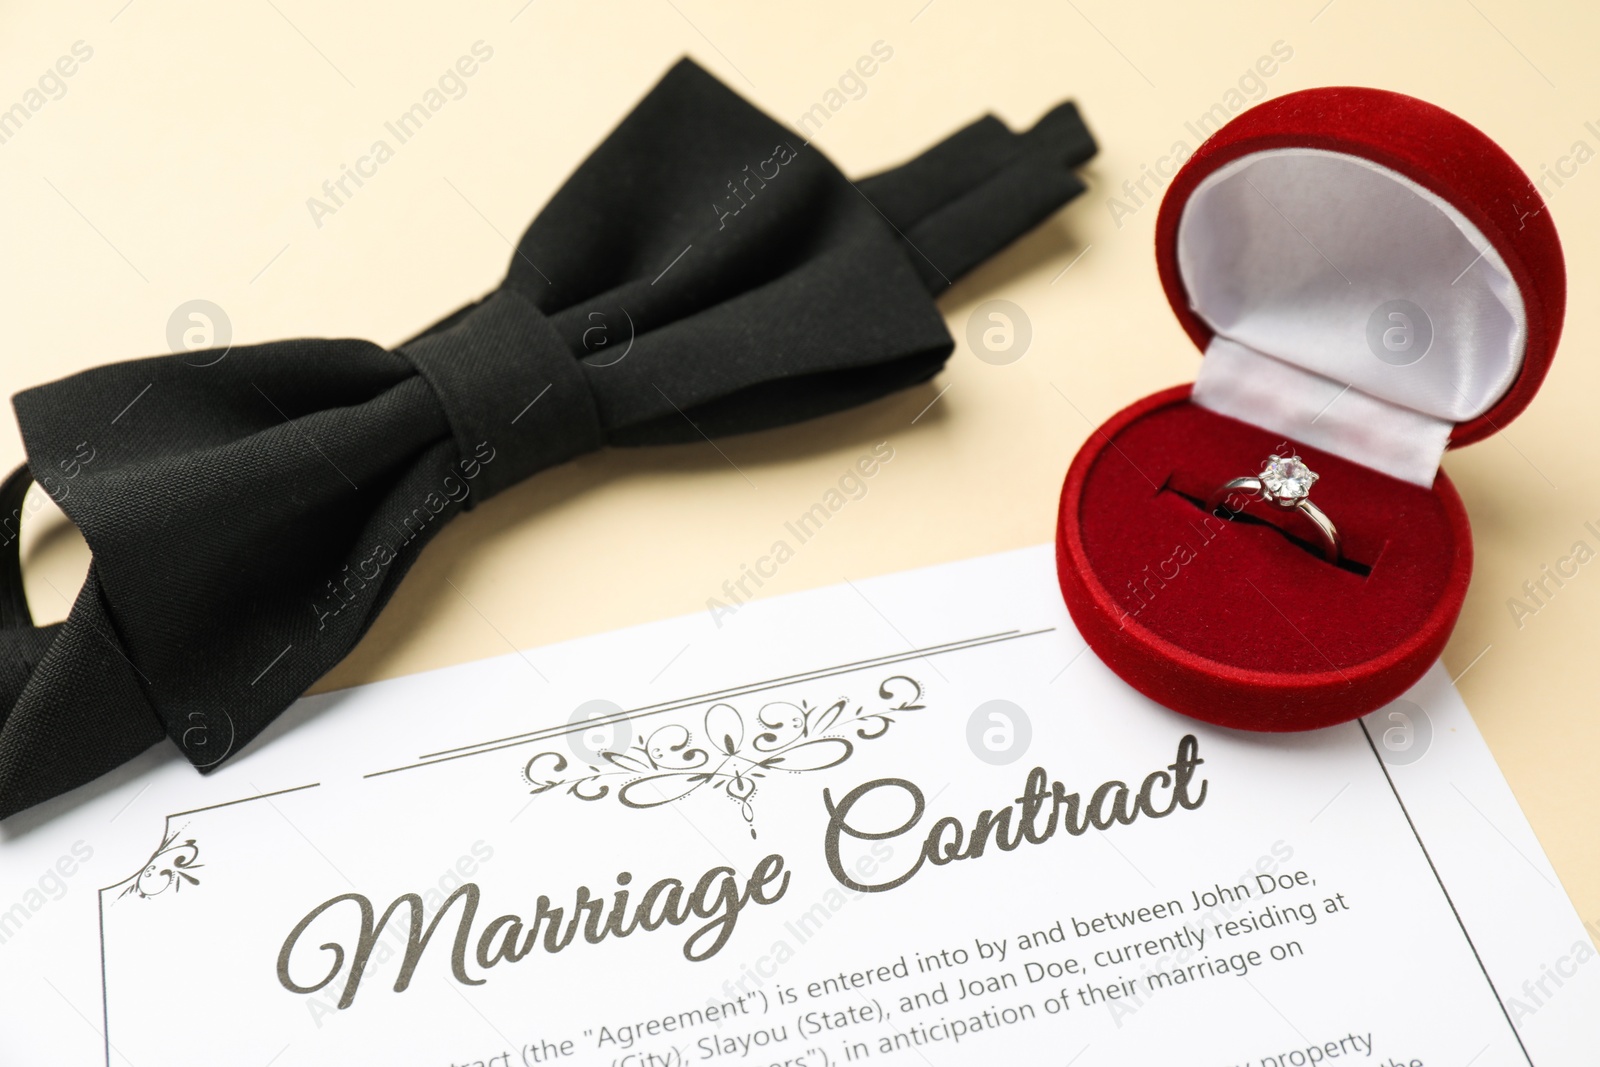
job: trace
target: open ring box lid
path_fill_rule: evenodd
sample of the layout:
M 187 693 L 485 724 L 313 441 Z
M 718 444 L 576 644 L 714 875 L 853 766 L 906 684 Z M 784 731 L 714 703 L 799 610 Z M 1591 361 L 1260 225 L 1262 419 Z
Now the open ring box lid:
M 1164 196 L 1156 227 L 1158 272 L 1176 317 L 1205 356 L 1196 382 L 1137 401 L 1092 433 L 1070 466 L 1059 505 L 1057 572 L 1068 609 L 1090 646 L 1123 680 L 1171 709 L 1223 726 L 1268 731 L 1304 730 L 1357 718 L 1397 698 L 1437 660 L 1461 611 L 1471 570 L 1471 532 L 1461 498 L 1438 466 L 1445 449 L 1494 434 L 1528 405 L 1553 360 L 1565 304 L 1565 271 L 1556 231 L 1535 188 L 1510 157 L 1479 130 L 1438 107 L 1400 94 L 1363 88 L 1325 88 L 1292 93 L 1242 113 L 1205 142 L 1177 173 Z M 1255 500 L 1231 522 L 1203 510 L 1210 492 L 1234 477 L 1255 476 L 1271 454 L 1299 455 L 1320 477 L 1309 497 L 1338 525 L 1346 562 L 1325 561 L 1306 516 Z

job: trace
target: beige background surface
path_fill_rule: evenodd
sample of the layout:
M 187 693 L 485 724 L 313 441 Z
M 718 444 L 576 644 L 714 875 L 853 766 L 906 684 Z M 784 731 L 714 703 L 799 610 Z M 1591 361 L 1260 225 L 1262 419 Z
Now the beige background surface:
M 1193 377 L 1198 357 L 1165 306 L 1150 253 L 1154 207 L 1114 220 L 1108 198 L 1191 134 L 1184 124 L 1220 101 L 1277 41 L 1293 56 L 1248 93 L 1271 95 L 1322 84 L 1372 84 L 1416 94 L 1462 114 L 1494 136 L 1533 176 L 1560 167 L 1551 207 L 1565 243 L 1572 295 L 1562 349 L 1539 399 L 1508 432 L 1445 460 L 1473 516 L 1478 560 L 1470 597 L 1444 658 L 1584 920 L 1600 922 L 1600 852 L 1597 848 L 1600 563 L 1592 563 L 1519 627 L 1506 601 L 1581 539 L 1600 547 L 1583 523 L 1600 519 L 1600 464 L 1596 464 L 1595 222 L 1600 218 L 1600 167 L 1576 164 L 1575 141 L 1600 150 L 1599 17 L 1592 5 L 1491 0 L 1174 3 L 837 2 L 782 5 L 643 0 L 633 3 L 314 4 L 304 0 L 105 0 L 96 3 L 0 4 L 0 108 L 9 107 L 80 40 L 94 53 L 0 150 L 2 391 L 7 393 L 102 362 L 165 352 L 168 316 L 184 301 L 204 297 L 226 310 L 237 343 L 300 335 L 358 335 L 391 344 L 498 282 L 512 241 L 565 176 L 678 55 L 687 52 L 775 116 L 794 124 L 878 40 L 894 54 L 824 126 L 816 142 L 853 176 L 896 163 L 985 111 L 1024 125 L 1061 98 L 1075 97 L 1103 144 L 1085 196 L 940 300 L 957 339 L 978 303 L 998 296 L 1025 308 L 1034 333 L 1028 354 L 1008 367 L 979 362 L 963 342 L 934 385 L 837 418 L 721 444 L 592 456 L 519 487 L 456 522 L 429 548 L 365 643 L 321 687 L 350 685 L 699 609 L 878 441 L 891 441 L 895 459 L 760 591 L 765 596 L 1049 540 L 1061 474 L 1092 426 L 1137 397 Z M 306 204 L 479 39 L 495 54 L 440 113 L 340 209 L 316 226 Z M 29 594 L 41 619 L 63 618 L 88 556 L 59 515 L 26 531 Z M 0 431 L 0 463 L 18 463 L 23 452 L 9 417 Z M 717 655 L 711 641 L 682 650 L 683 662 Z

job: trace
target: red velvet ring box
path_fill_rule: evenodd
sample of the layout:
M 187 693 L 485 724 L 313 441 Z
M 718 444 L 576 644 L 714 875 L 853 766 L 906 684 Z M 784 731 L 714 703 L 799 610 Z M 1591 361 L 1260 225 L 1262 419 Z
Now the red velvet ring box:
M 1475 127 L 1436 106 L 1397 93 L 1363 88 L 1324 88 L 1293 93 L 1253 108 L 1224 126 L 1187 160 L 1165 193 L 1156 227 L 1156 264 L 1171 307 L 1205 357 L 1195 383 L 1152 395 L 1121 411 L 1091 435 L 1069 468 L 1059 506 L 1057 570 L 1066 605 L 1086 640 L 1112 670 L 1141 692 L 1179 712 L 1223 726 L 1268 731 L 1303 730 L 1353 719 L 1396 699 L 1439 657 L 1461 609 L 1471 572 L 1472 536 L 1462 501 L 1439 466 L 1444 450 L 1494 434 L 1526 407 L 1549 370 L 1565 306 L 1565 271 L 1556 231 L 1536 189 L 1506 153 Z M 1230 521 L 1204 510 L 1211 492 L 1234 477 L 1255 476 L 1271 454 L 1297 455 L 1320 476 L 1309 496 L 1339 528 L 1345 556 L 1337 565 L 1319 555 L 1316 531 L 1302 513 L 1254 501 Z

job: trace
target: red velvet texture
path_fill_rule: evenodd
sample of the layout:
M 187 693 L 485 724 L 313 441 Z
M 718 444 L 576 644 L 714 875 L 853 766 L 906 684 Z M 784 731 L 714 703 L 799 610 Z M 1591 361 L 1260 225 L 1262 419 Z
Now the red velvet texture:
M 1161 392 L 1122 411 L 1093 434 L 1072 463 L 1061 497 L 1057 542 L 1058 576 L 1068 609 L 1089 644 L 1120 677 L 1162 704 L 1203 721 L 1258 731 L 1302 730 L 1347 721 L 1383 706 L 1414 684 L 1440 654 L 1463 604 L 1471 568 L 1471 532 L 1460 498 L 1442 472 L 1432 489 L 1415 486 L 1330 454 L 1300 447 L 1298 453 L 1321 477 L 1312 496 L 1340 529 L 1353 570 L 1333 565 L 1317 554 L 1315 532 L 1300 515 L 1252 501 L 1234 522 L 1209 516 L 1202 507 L 1211 490 L 1234 477 L 1255 475 L 1269 453 L 1297 450 L 1269 432 L 1190 403 L 1188 386 Z
M 1468 444 L 1493 434 L 1528 406 L 1546 375 L 1559 339 L 1566 300 L 1564 261 L 1552 219 L 1539 193 L 1516 163 L 1484 133 L 1455 115 L 1411 96 L 1371 88 L 1329 87 L 1291 93 L 1256 106 L 1228 122 L 1187 160 L 1164 195 L 1156 227 L 1158 273 L 1175 313 L 1195 344 L 1204 351 L 1212 332 L 1192 311 L 1176 265 L 1177 230 L 1182 210 L 1198 184 L 1217 169 L 1243 156 L 1270 149 L 1313 148 L 1360 156 L 1394 170 L 1450 202 L 1478 228 L 1504 258 L 1523 297 L 1529 328 L 1522 372 L 1504 397 L 1486 413 L 1454 428 L 1452 445 Z

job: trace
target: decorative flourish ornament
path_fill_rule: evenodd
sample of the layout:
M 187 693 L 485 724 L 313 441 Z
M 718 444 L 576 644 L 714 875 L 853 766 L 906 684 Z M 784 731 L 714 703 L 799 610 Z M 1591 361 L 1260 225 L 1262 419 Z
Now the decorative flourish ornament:
M 753 802 L 761 782 L 779 773 L 799 774 L 837 766 L 852 757 L 858 743 L 882 738 L 896 720 L 894 713 L 922 710 L 922 686 L 909 676 L 895 674 L 878 685 L 877 696 L 889 706 L 874 712 L 843 697 L 826 704 L 770 702 L 747 714 L 724 701 L 709 706 L 696 730 L 682 723 L 663 724 L 622 752 L 603 751 L 596 762 L 575 767 L 563 752 L 544 751 L 527 760 L 522 773 L 534 796 L 560 789 L 584 801 L 597 801 L 613 795 L 625 806 L 638 809 L 658 807 L 703 790 L 718 792 L 736 804 L 754 839 L 757 835 Z
M 141 871 L 118 896 L 123 898 L 134 894 L 147 900 L 171 890 L 174 894 L 181 890 L 184 884 L 198 885 L 201 880 L 191 872 L 205 866 L 198 862 L 200 851 L 194 838 L 176 840 L 181 829 L 168 830 L 158 848 L 154 851 Z

